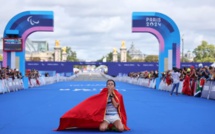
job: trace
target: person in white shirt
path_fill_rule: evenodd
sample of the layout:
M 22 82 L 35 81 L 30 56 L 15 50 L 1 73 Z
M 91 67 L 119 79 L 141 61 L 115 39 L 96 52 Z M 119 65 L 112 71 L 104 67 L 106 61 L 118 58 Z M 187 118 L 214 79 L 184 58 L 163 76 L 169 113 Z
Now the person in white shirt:
M 171 96 L 176 88 L 176 95 L 178 95 L 178 91 L 180 79 L 180 75 L 182 74 L 179 73 L 179 69 L 178 69 L 175 67 L 173 67 L 173 72 L 172 70 L 171 75 L 173 82 L 172 90 L 171 90 L 170 94 Z

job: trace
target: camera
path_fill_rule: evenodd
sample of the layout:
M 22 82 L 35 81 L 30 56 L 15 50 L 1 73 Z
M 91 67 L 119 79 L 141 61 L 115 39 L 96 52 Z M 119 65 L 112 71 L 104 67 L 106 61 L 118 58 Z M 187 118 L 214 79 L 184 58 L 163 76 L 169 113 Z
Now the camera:
M 175 72 L 179 72 L 181 70 L 179 68 L 175 67 L 173 67 L 173 71 Z

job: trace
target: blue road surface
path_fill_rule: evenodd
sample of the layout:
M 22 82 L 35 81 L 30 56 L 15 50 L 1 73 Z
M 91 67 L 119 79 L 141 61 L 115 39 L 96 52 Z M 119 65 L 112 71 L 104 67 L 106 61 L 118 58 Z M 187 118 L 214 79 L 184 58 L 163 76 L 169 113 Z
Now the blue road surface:
M 58 126 L 60 117 L 67 111 L 79 103 L 92 95 L 99 93 L 102 88 L 105 87 L 105 81 L 86 81 L 82 82 L 78 81 L 73 81 L 71 82 L 61 82 L 50 85 L 26 89 L 21 91 L 8 93 L 4 94 L 0 94 L 0 134 L 73 134 L 107 134 L 118 133 L 116 132 L 101 132 L 97 130 L 78 130 L 54 131 Z M 214 122 L 215 120 L 215 101 L 201 98 L 190 97 L 184 95 L 174 96 L 176 95 L 170 96 L 169 92 L 152 89 L 121 82 L 116 82 L 116 88 L 123 94 L 128 120 L 128 126 L 132 129 L 129 131 L 122 132 L 126 134 L 215 134 Z

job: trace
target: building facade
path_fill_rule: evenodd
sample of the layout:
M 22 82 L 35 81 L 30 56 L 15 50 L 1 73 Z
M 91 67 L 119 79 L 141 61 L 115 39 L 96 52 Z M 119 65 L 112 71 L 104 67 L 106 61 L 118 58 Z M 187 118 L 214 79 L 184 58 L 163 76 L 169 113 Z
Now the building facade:
M 67 57 L 68 56 L 64 54 L 64 59 L 62 59 L 62 54 L 61 47 L 59 41 L 57 42 L 55 42 L 55 47 L 57 47 L 57 51 L 50 51 L 49 48 L 49 43 L 46 41 L 32 41 L 29 39 L 27 39 L 25 43 L 25 57 L 26 61 L 66 61 Z M 1 37 L 0 42 L 0 55 L 3 55 L 3 41 Z

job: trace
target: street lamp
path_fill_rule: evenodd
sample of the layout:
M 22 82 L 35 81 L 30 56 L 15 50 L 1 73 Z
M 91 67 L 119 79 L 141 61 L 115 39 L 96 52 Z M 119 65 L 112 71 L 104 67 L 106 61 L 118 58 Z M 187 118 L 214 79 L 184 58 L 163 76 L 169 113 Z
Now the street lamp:
M 184 62 L 184 34 L 182 34 L 182 62 Z

